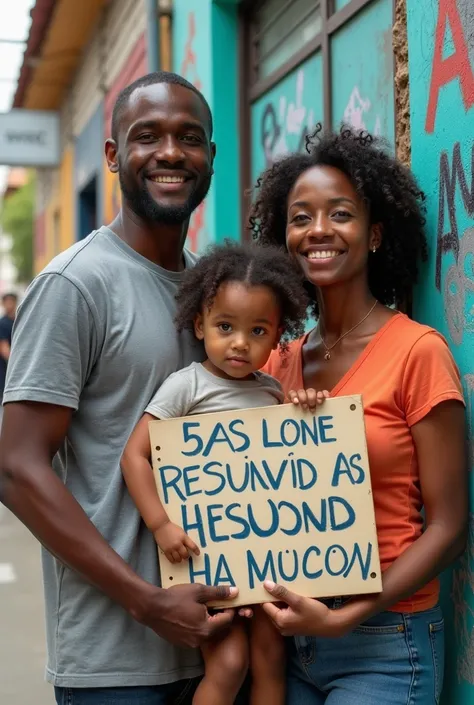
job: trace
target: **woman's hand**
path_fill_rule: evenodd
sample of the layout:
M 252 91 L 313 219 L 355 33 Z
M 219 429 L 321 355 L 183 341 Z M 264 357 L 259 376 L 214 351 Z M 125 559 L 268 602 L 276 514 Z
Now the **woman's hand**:
M 288 394 L 289 399 L 294 405 L 299 406 L 304 410 L 315 411 L 317 407 L 321 405 L 330 395 L 327 390 L 317 391 L 314 389 L 310 388 L 306 390 L 302 389 L 296 391 L 291 389 Z
M 168 521 L 153 532 L 156 543 L 164 553 L 167 559 L 172 563 L 179 563 L 183 560 L 188 559 L 191 552 L 198 556 L 200 553 L 198 546 L 194 543 L 182 528 L 172 522 Z
M 280 602 L 285 603 L 282 607 L 274 603 L 266 603 L 261 605 L 274 624 L 277 630 L 284 636 L 299 636 L 340 637 L 352 630 L 353 626 L 346 620 L 341 618 L 339 610 L 331 610 L 322 602 L 295 594 L 283 586 L 277 585 L 267 580 L 264 584 L 265 589 Z

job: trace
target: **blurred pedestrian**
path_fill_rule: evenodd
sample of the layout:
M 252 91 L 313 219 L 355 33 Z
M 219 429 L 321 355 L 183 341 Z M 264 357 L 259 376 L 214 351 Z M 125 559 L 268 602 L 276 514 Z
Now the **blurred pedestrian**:
M 33 282 L 19 308 L 4 396 L 6 406 L 0 445 L 0 498 L 43 543 L 48 647 L 47 679 L 56 686 L 57 703 L 151 705 L 184 701 L 203 669 L 197 646 L 229 625 L 234 615 L 230 609 L 211 616 L 204 603 L 233 596 L 237 589 L 187 584 L 161 590 L 155 539 L 142 522 L 123 481 L 119 460 L 128 437 L 160 385 L 171 373 L 205 357 L 202 347 L 190 331 L 178 334 L 173 321 L 176 310 L 175 296 L 186 269 L 192 266 L 196 257 L 184 247 L 189 217 L 209 192 L 215 155 L 210 108 L 200 92 L 180 76 L 166 72 L 146 75 L 121 92 L 114 107 L 111 138 L 106 141 L 105 153 L 110 171 L 119 175 L 123 206 L 109 227 L 103 226 L 54 259 Z
M 7 367 L 8 360 L 10 356 L 13 326 L 15 320 L 18 298 L 15 293 L 7 293 L 2 296 L 2 301 L 4 312 L 4 316 L 0 318 L 0 389 L 1 397 L 3 398 Z M 0 406 L 0 424 L 3 416 L 3 406 Z

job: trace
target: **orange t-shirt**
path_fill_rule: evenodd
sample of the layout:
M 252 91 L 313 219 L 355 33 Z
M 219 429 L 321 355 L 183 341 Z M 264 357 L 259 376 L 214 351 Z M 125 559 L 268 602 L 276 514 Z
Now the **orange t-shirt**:
M 422 419 L 438 404 L 447 400 L 457 400 L 464 403 L 459 373 L 445 339 L 434 330 L 411 320 L 400 312 L 389 320 L 375 335 L 356 361 L 331 392 L 331 396 L 361 394 L 363 399 L 369 460 L 381 564 L 383 571 L 393 562 L 421 535 L 423 526 L 422 505 L 417 457 L 410 428 Z M 290 344 L 287 354 L 282 356 L 278 350 L 273 353 L 264 370 L 280 381 L 286 396 L 291 389 L 304 389 L 302 366 L 302 349 L 306 336 Z M 436 604 L 439 594 L 439 580 L 433 580 L 414 595 L 392 607 L 392 611 L 413 612 L 431 608 Z

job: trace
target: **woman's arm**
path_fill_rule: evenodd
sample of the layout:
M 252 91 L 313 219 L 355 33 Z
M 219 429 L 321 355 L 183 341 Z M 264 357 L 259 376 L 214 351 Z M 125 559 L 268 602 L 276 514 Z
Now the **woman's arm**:
M 426 530 L 383 574 L 383 593 L 355 598 L 338 610 L 331 611 L 321 602 L 293 595 L 280 586 L 267 585 L 272 595 L 289 604 L 281 609 L 271 603 L 264 607 L 282 633 L 327 636 L 339 636 L 351 630 L 374 615 L 410 596 L 438 575 L 464 551 L 467 535 L 468 504 L 467 463 L 464 408 L 459 401 L 446 401 L 437 406 L 411 429 L 418 458 L 421 490 L 426 516 Z
M 156 486 L 150 461 L 151 457 L 151 447 L 148 426 L 149 422 L 155 418 L 146 412 L 134 429 L 125 448 L 121 461 L 121 467 L 124 478 L 131 496 L 149 530 L 153 533 L 157 543 L 171 562 L 178 562 L 189 557 L 188 549 L 198 555 L 200 550 L 181 528 L 171 522 L 161 502 Z

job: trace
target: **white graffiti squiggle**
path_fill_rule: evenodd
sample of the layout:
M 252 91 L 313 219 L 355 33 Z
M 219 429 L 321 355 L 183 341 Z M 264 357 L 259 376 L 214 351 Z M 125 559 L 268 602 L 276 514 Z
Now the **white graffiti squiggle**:
M 357 130 L 368 130 L 369 128 L 366 122 L 366 117 L 371 109 L 371 101 L 367 98 L 363 98 L 357 85 L 352 90 L 347 106 L 345 109 L 343 118 L 344 124 L 352 126 Z M 377 113 L 375 123 L 371 133 L 375 136 L 381 135 L 382 130 L 380 117 Z
M 304 69 L 300 69 L 297 74 L 296 81 L 296 92 L 294 100 L 288 100 L 285 95 L 281 95 L 278 102 L 278 115 L 273 104 L 269 102 L 265 107 L 262 118 L 262 144 L 265 156 L 266 167 L 276 160 L 292 151 L 300 151 L 304 146 L 305 136 L 313 130 L 315 125 L 314 109 L 304 106 L 304 94 L 305 74 Z

